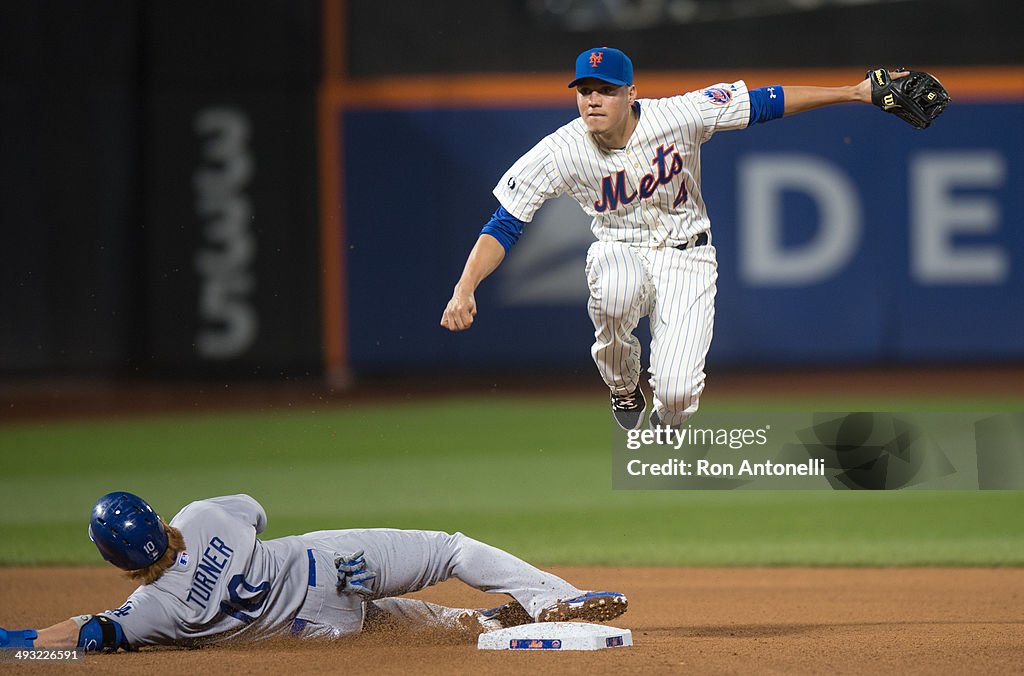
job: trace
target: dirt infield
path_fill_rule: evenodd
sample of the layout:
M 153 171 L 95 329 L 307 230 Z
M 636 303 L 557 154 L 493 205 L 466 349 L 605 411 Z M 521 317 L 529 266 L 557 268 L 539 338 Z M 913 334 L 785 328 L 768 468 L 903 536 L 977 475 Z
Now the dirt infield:
M 280 639 L 253 645 L 238 644 L 195 650 L 148 650 L 133 654 L 89 656 L 79 668 L 66 665 L 21 665 L 2 670 L 12 673 L 89 673 L 130 674 L 166 672 L 185 673 L 254 673 L 487 674 L 548 672 L 561 674 L 778 673 L 901 673 L 1020 673 L 1024 668 L 1024 569 L 662 569 L 556 568 L 555 572 L 587 588 L 613 586 L 629 595 L 632 609 L 614 624 L 631 629 L 636 646 L 588 653 L 519 653 L 478 651 L 472 638 L 455 634 L 367 634 L 334 643 Z M 65 620 L 72 612 L 118 606 L 133 587 L 109 568 L 1 568 L 0 573 L 0 625 L 12 628 Z M 494 598 L 450 581 L 415 596 L 451 605 L 481 606 L 494 604 Z

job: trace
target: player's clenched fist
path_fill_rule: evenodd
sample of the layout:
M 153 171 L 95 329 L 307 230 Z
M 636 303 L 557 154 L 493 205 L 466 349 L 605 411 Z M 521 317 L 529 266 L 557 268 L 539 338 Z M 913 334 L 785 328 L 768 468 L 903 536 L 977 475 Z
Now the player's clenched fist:
M 470 328 L 477 312 L 475 299 L 473 293 L 465 293 L 457 287 L 452 297 L 444 311 L 440 322 L 441 326 L 452 331 L 460 331 Z
M 470 253 L 461 277 L 455 287 L 452 297 L 443 313 L 440 325 L 452 331 L 461 331 L 469 328 L 473 323 L 477 310 L 474 292 L 480 282 L 498 267 L 505 254 L 505 247 L 490 234 L 481 234 Z

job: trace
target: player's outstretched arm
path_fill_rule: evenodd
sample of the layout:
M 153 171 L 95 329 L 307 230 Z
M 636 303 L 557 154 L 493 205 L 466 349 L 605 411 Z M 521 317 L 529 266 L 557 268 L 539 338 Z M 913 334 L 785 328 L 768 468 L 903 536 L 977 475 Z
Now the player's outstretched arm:
M 87 615 L 80 615 L 39 630 L 0 630 L 0 648 L 56 649 L 65 649 L 82 648 L 88 652 L 101 651 L 113 652 L 128 647 L 124 632 L 119 623 L 103 616 Z
M 467 330 L 472 324 L 477 311 L 474 293 L 479 284 L 498 267 L 506 253 L 505 249 L 497 239 L 487 234 L 481 234 L 469 255 L 461 276 L 454 289 L 452 297 L 443 313 L 440 324 L 451 331 Z
M 76 647 L 78 643 L 80 627 L 73 619 L 69 619 L 38 631 L 38 636 L 35 642 L 35 648 L 58 649 L 71 649 Z
M 798 86 L 784 85 L 785 97 L 784 115 L 790 115 L 833 104 L 853 102 L 871 103 L 871 83 L 867 78 L 855 85 L 834 87 L 804 86 Z M 909 75 L 906 71 L 889 73 L 894 80 Z

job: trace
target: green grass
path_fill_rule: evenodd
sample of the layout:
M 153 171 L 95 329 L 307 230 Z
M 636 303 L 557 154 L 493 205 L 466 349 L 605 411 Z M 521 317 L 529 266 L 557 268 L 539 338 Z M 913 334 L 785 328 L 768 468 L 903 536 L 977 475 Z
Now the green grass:
M 716 565 L 1024 565 L 1024 492 L 932 491 L 851 492 L 813 491 L 611 491 L 610 422 L 602 400 L 566 398 L 543 401 L 493 397 L 289 412 L 260 412 L 0 425 L 0 563 L 96 563 L 100 560 L 85 533 L 90 506 L 104 492 L 125 488 L 148 498 L 166 519 L 191 499 L 245 491 L 261 501 L 270 515 L 266 538 L 320 529 L 375 526 L 459 530 L 541 564 Z M 964 409 L 964 402 L 896 402 L 883 406 L 836 400 L 828 409 L 915 410 Z M 1022 410 L 1024 402 L 994 400 L 977 403 L 980 410 Z M 724 405 L 744 410 L 744 401 Z

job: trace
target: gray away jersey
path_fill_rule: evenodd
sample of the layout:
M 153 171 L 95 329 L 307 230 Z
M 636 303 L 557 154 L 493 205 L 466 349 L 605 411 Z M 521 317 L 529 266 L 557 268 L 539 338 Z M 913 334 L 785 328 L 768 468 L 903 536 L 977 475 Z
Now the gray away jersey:
M 228 639 L 244 634 L 252 640 L 286 632 L 306 598 L 309 579 L 310 559 L 306 545 L 299 537 L 287 537 L 264 542 L 255 538 L 266 526 L 266 515 L 261 505 L 248 495 L 234 495 L 193 502 L 182 509 L 169 523 L 183 533 L 187 549 L 156 582 L 138 587 L 120 608 L 102 614 L 120 623 L 132 648 L 150 645 L 200 645 Z
M 722 83 L 675 97 L 639 100 L 640 121 L 624 149 L 605 150 L 595 143 L 580 117 L 547 136 L 523 156 L 504 175 L 493 190 L 494 195 L 510 214 L 524 222 L 530 222 L 541 205 L 548 199 L 569 193 L 593 219 L 591 227 L 599 241 L 616 241 L 643 247 L 676 246 L 711 228 L 701 190 L 700 147 L 715 131 L 746 128 L 749 121 L 749 94 L 743 80 L 732 83 Z

